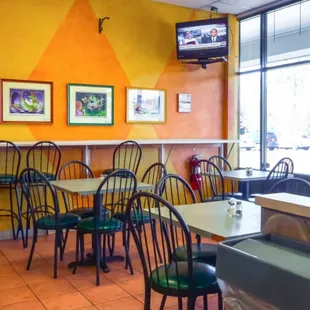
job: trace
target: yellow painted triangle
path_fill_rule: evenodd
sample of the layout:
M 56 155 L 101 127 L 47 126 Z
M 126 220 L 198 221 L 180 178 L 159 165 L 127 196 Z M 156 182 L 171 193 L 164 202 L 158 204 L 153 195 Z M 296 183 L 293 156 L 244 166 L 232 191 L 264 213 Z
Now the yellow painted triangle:
M 128 139 L 157 139 L 158 137 L 154 128 L 153 125 L 139 124 L 137 124 L 133 126 L 128 136 Z
M 32 141 L 35 139 L 34 138 L 28 126 L 27 125 L 3 124 L 1 125 L 0 126 L 0 140 L 19 141 Z

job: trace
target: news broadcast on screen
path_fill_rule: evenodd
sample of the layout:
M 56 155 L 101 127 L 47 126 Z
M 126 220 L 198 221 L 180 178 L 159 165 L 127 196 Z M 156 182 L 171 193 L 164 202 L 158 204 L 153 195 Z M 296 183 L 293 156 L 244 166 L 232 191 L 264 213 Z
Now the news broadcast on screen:
M 224 24 L 217 24 L 203 25 L 184 27 L 177 29 L 178 41 L 178 47 L 180 51 L 185 51 L 202 50 L 223 48 L 227 46 L 227 25 L 223 23 Z

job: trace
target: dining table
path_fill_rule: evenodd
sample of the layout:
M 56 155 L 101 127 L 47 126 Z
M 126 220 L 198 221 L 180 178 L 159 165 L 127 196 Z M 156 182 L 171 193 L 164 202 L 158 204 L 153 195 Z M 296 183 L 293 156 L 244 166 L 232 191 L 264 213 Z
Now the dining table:
M 249 190 L 249 186 L 250 182 L 259 181 L 266 181 L 271 171 L 255 170 L 253 169 L 251 175 L 248 175 L 246 169 L 239 169 L 241 170 L 221 171 L 223 178 L 229 180 L 233 181 L 237 181 L 242 184 L 241 188 L 242 194 L 242 199 L 247 201 L 250 195 Z M 294 176 L 289 174 L 287 177 L 292 177 Z
M 67 180 L 60 180 L 52 181 L 51 183 L 55 189 L 70 195 L 78 195 L 83 196 L 96 195 L 99 185 L 103 182 L 104 178 L 100 177 L 100 178 L 75 179 Z M 120 177 L 114 181 L 109 183 L 102 187 L 100 194 L 112 193 L 114 191 L 118 192 L 122 190 L 128 188 L 128 183 L 124 177 Z M 119 255 L 117 255 L 106 257 L 101 261 L 101 267 L 105 272 L 109 272 L 109 269 L 106 263 L 117 260 L 124 260 L 124 257 Z M 141 182 L 137 182 L 137 190 L 145 191 L 150 190 L 154 190 L 155 186 L 154 185 Z M 95 265 L 95 261 L 93 253 L 87 253 L 87 260 L 79 262 L 80 265 Z M 68 264 L 68 268 L 73 268 L 77 262 L 72 262 Z
M 261 232 L 261 207 L 252 203 L 246 201 L 242 201 L 242 216 L 230 216 L 227 211 L 229 205 L 227 200 L 199 203 L 176 206 L 175 207 L 185 221 L 190 231 L 195 234 L 218 241 L 226 240 L 241 237 L 251 236 Z M 161 207 L 160 213 L 162 221 L 169 223 L 170 221 L 170 212 L 168 208 Z M 151 211 L 152 216 L 156 219 L 158 219 L 159 209 L 154 207 Z M 173 217 L 171 222 L 175 225 L 179 225 L 177 219 Z

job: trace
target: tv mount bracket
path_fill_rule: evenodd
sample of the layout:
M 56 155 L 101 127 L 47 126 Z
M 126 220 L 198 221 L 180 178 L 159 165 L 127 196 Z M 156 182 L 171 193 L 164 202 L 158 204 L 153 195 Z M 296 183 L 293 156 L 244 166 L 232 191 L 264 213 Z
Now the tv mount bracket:
M 189 64 L 202 65 L 200 66 L 204 69 L 207 69 L 208 65 L 210 64 L 222 62 L 227 62 L 227 58 L 225 57 L 218 57 L 214 58 L 200 59 L 188 61 L 182 61 L 183 64 Z

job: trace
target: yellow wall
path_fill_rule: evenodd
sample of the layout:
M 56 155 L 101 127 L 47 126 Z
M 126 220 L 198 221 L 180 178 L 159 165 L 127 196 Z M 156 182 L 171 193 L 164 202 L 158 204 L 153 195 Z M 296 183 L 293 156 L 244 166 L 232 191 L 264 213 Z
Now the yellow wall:
M 54 123 L 50 125 L 17 125 L 0 124 L 0 138 L 13 141 L 38 140 L 66 140 L 166 138 L 233 138 L 228 134 L 234 126 L 229 118 L 232 116 L 230 105 L 235 103 L 230 94 L 234 92 L 235 85 L 230 82 L 232 69 L 236 61 L 235 55 L 231 58 L 229 64 L 213 64 L 205 71 L 198 66 L 184 65 L 176 60 L 175 39 L 175 22 L 209 18 L 210 14 L 205 11 L 199 11 L 153 2 L 149 0 L 47 0 L 11 0 L 0 2 L 1 19 L 0 24 L 0 36 L 5 43 L 0 52 L 0 77 L 5 78 L 47 81 L 54 81 Z M 67 126 L 66 83 L 77 83 L 111 85 L 115 85 L 115 125 L 109 127 Z M 125 123 L 125 90 L 127 86 L 167 89 L 168 103 L 167 123 L 159 125 L 137 125 Z M 167 166 L 170 172 L 176 172 L 185 177 L 189 175 L 187 158 L 192 154 L 199 152 L 208 157 L 218 152 L 217 148 L 174 146 Z M 104 168 L 111 166 L 111 148 L 106 149 L 96 149 L 93 153 L 92 167 L 98 175 Z M 177 93 L 192 93 L 192 110 L 190 114 L 177 112 Z M 157 151 L 152 148 L 144 148 L 143 168 L 157 160 Z M 70 159 L 79 159 L 82 155 L 79 149 L 64 149 L 64 162 Z M 98 34 L 98 17 L 110 16 L 110 20 L 103 22 L 103 34 Z M 0 217 L 0 230 L 7 226 Z M 236 21 L 231 18 L 231 23 L 236 26 Z M 0 199 L 5 202 L 2 192 Z

